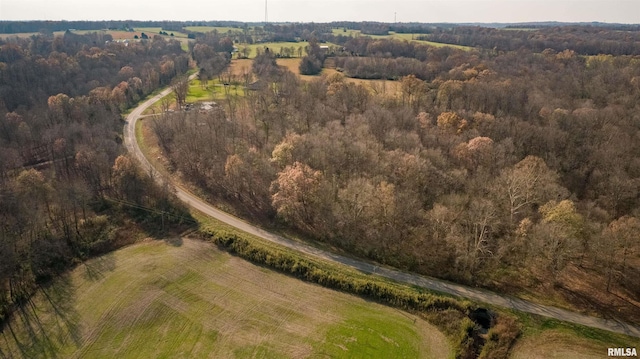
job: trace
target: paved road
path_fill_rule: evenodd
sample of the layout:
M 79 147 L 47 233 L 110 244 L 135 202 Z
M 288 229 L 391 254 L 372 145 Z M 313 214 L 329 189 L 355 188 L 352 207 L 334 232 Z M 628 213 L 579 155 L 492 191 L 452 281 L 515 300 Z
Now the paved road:
M 184 189 L 176 185 L 176 193 L 179 198 L 188 205 L 214 218 L 253 235 L 314 257 L 346 265 L 366 273 L 371 273 L 400 282 L 418 286 L 428 289 L 450 294 L 480 302 L 530 313 L 614 332 L 621 333 L 640 338 L 640 327 L 614 320 L 610 320 L 588 316 L 566 310 L 539 304 L 487 291 L 469 287 L 415 274 L 407 273 L 329 252 L 273 234 L 226 213 L 210 205 Z M 142 163 L 143 167 L 159 179 L 167 180 L 152 166 L 142 153 L 136 140 L 135 131 L 135 125 L 137 120 L 147 108 L 169 93 L 170 88 L 141 104 L 128 115 L 124 131 L 126 148 Z

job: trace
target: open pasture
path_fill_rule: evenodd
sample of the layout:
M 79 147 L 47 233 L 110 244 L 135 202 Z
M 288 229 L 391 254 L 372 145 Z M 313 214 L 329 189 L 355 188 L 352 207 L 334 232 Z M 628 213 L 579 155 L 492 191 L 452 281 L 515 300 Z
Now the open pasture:
M 602 358 L 607 356 L 607 344 L 577 337 L 577 336 L 551 330 L 539 334 L 523 338 L 513 347 L 511 358 L 514 359 L 593 359 Z
M 187 94 L 186 102 L 190 103 L 206 101 L 211 101 L 224 99 L 229 94 L 235 96 L 244 96 L 244 87 L 238 84 L 222 85 L 217 79 L 208 81 L 207 85 L 205 87 L 200 80 L 192 80 L 190 83 L 189 90 Z
M 83 264 L 48 288 L 41 290 L 31 304 L 17 314 L 0 337 L 1 355 L 17 358 L 58 357 L 71 358 L 149 358 L 153 357 L 242 358 L 304 358 L 308 357 L 357 358 L 446 358 L 451 356 L 446 338 L 434 327 L 413 315 L 273 272 L 229 255 L 206 242 L 178 238 L 170 241 L 151 240 L 128 247 Z
M 255 58 L 257 55 L 257 50 L 258 48 L 262 49 L 267 48 L 272 52 L 279 53 L 281 48 L 294 48 L 294 55 L 298 57 L 298 52 L 299 48 L 302 48 L 302 56 L 306 56 L 306 52 L 303 50 L 310 44 L 304 40 L 300 42 L 272 42 L 249 44 L 241 44 L 238 46 L 241 50 L 245 47 L 249 48 L 248 58 Z

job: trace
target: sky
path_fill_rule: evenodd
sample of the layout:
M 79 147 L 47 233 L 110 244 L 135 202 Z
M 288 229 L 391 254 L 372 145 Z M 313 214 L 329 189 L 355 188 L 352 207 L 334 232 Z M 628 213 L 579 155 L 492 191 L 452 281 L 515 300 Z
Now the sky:
M 441 22 L 457 23 L 522 22 L 545 21 L 578 22 L 640 23 L 640 0 L 369 0 L 268 0 L 268 21 L 273 22 L 326 22 L 337 21 L 424 22 L 428 23 Z M 178 21 L 231 20 L 250 22 L 265 21 L 265 0 L 193 0 L 189 1 L 161 0 L 140 1 L 136 0 L 0 0 L 0 20 L 174 20 Z

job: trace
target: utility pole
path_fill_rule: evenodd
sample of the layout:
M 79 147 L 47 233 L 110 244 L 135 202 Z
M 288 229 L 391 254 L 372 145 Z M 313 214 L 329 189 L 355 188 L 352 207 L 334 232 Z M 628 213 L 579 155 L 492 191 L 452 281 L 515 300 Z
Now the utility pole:
M 268 0 L 265 0 L 265 24 L 268 23 Z

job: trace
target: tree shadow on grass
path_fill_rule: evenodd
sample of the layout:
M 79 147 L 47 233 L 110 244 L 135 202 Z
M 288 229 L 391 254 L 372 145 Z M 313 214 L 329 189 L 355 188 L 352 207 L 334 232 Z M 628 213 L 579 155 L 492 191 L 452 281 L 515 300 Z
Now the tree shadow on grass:
M 69 276 L 65 275 L 56 280 L 53 284 L 39 287 L 35 296 L 21 306 L 17 308 L 2 334 L 5 342 L 10 344 L 6 351 L 0 351 L 0 356 L 8 358 L 61 358 L 60 349 L 71 344 L 78 348 L 81 343 L 81 330 L 79 322 L 79 315 L 75 308 L 75 290 Z
M 115 262 L 115 258 L 112 252 L 98 257 L 94 258 L 84 262 L 81 267 L 84 267 L 83 278 L 89 281 L 93 282 L 104 278 L 106 272 L 112 272 L 116 267 Z
M 182 246 L 183 242 L 183 240 L 181 236 L 173 236 L 166 238 L 162 238 L 165 243 L 170 245 L 174 247 L 178 247 Z

